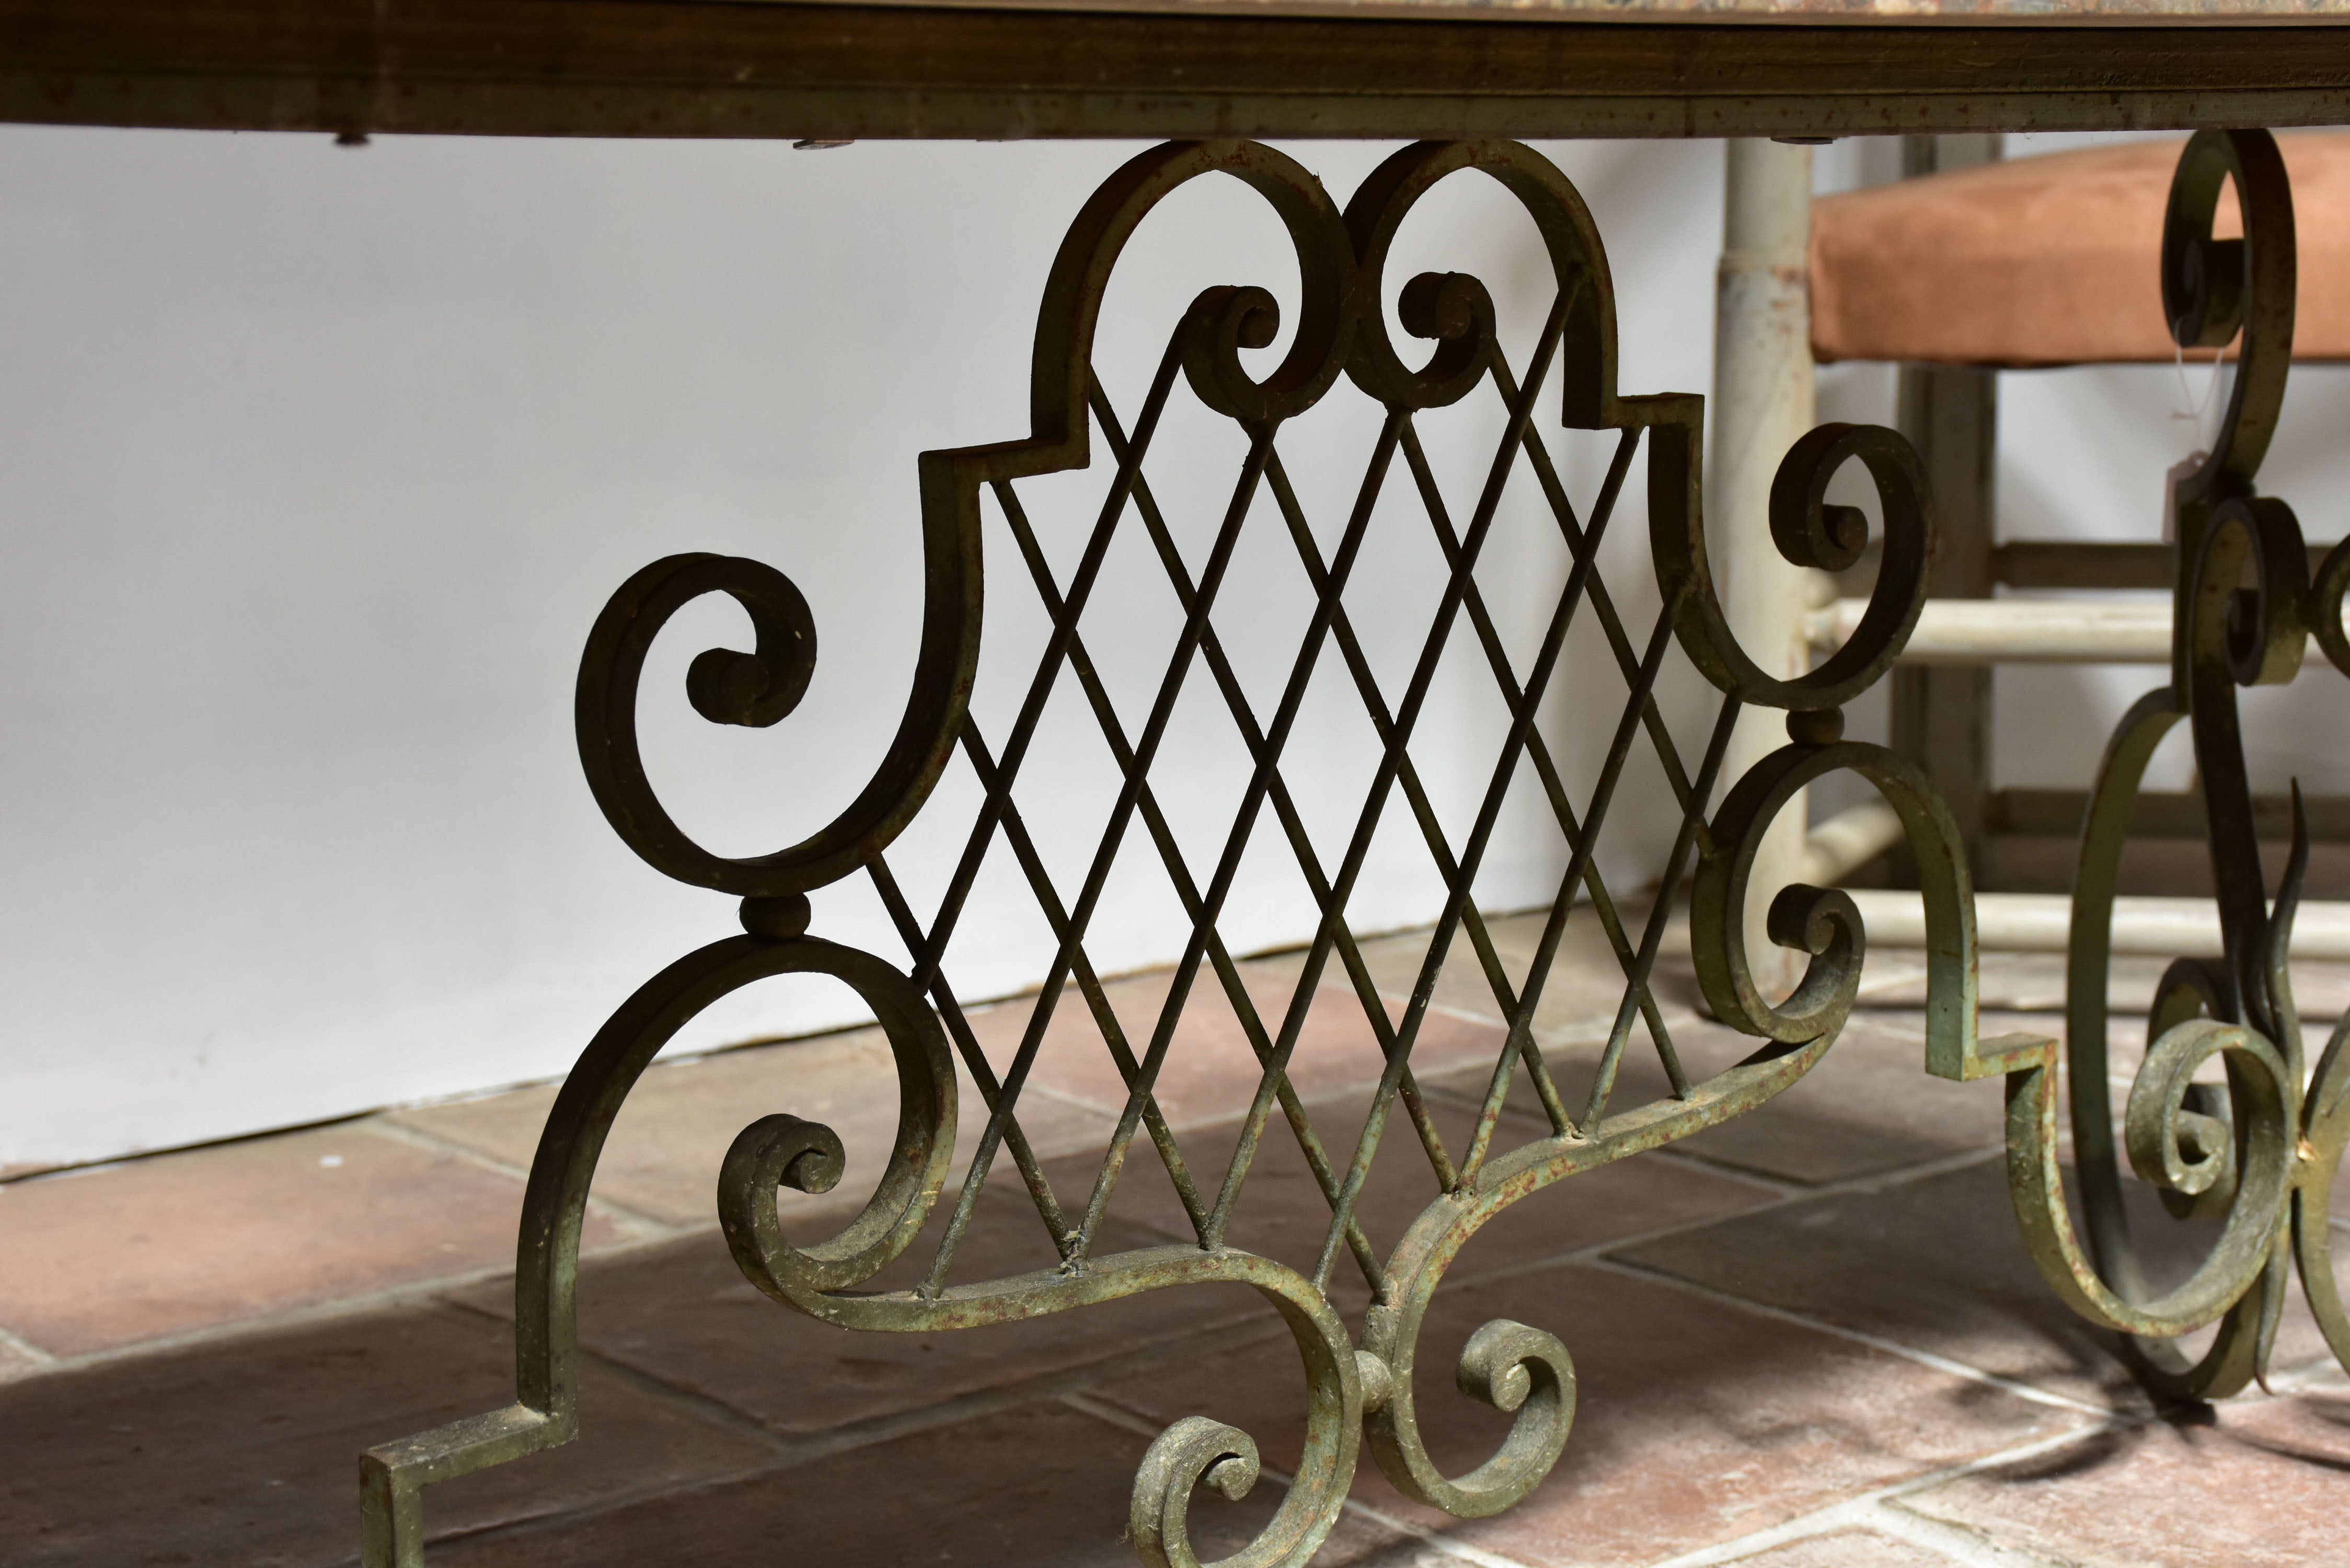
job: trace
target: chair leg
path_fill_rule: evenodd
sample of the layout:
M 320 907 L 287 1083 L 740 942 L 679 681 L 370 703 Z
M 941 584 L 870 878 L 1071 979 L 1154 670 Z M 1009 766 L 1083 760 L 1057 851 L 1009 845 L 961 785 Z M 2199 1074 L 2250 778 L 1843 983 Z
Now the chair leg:
M 1900 427 L 1920 452 L 1937 503 L 1937 539 L 1929 584 L 1934 597 L 1988 598 L 1991 589 L 1997 402 L 1995 372 L 1967 368 L 1906 366 L 1901 370 Z M 1891 689 L 1891 748 L 1918 763 L 1951 805 L 1970 865 L 1984 867 L 1993 800 L 1991 748 L 1992 672 L 1989 666 L 1914 666 L 1896 670 Z
M 1729 623 L 1747 653 L 1776 677 L 1793 677 L 1809 666 L 1803 620 L 1810 601 L 1805 569 L 1783 558 L 1772 539 L 1767 501 L 1781 459 L 1814 424 L 1814 406 L 1805 267 L 1812 187 L 1812 149 L 1750 138 L 1727 143 L 1725 241 L 1718 275 L 1715 393 L 1707 505 Z M 1758 983 L 1778 994 L 1792 989 L 1802 968 L 1794 953 L 1768 940 L 1763 918 L 1780 889 L 1804 877 L 1808 823 L 1805 805 L 1799 799 L 1768 827 L 1755 860 L 1753 893 L 1747 910 L 1747 945 Z M 1742 715 L 1725 763 L 1724 777 L 1733 779 L 1788 741 L 1783 713 L 1757 707 Z
M 1997 397 L 1996 372 L 1964 367 L 1904 365 L 1900 370 L 1898 426 L 1918 450 L 1937 502 L 1937 536 L 1929 591 L 1935 597 L 1987 598 L 1993 585 Z M 1950 805 L 1969 863 L 1983 873 L 1991 812 L 1991 673 L 1989 667 L 1898 669 L 1891 686 L 1891 749 L 1920 764 Z M 1903 171 L 1910 177 L 1992 161 L 2002 155 L 1997 134 L 1906 137 Z

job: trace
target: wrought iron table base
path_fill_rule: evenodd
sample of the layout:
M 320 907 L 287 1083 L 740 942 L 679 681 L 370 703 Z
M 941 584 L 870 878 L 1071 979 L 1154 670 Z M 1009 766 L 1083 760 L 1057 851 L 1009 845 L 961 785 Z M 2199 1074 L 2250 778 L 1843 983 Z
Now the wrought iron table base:
M 2294 291 L 2290 192 L 2265 132 L 2202 132 L 2182 157 L 2162 259 L 2166 304 L 2186 347 L 2244 342 L 2226 431 L 2204 465 L 2179 483 L 2177 671 L 2124 721 L 2094 793 L 2076 898 L 2069 1023 L 2072 1130 L 2088 1218 L 2087 1245 L 2074 1231 L 2058 1173 L 2058 1042 L 2035 1035 L 1978 1039 L 1971 882 L 1954 823 L 1928 778 L 1890 751 L 1842 739 L 1842 707 L 1885 674 L 1918 618 L 1931 546 L 1931 503 L 1914 452 L 1887 429 L 1823 425 L 1788 452 L 1770 496 L 1773 540 L 1797 564 L 1840 570 L 1860 558 L 1866 517 L 1824 500 L 1831 476 L 1858 461 L 1883 504 L 1882 569 L 1857 633 L 1806 676 L 1773 680 L 1738 647 L 1714 594 L 1699 504 L 1702 399 L 1617 394 L 1614 300 L 1602 243 L 1579 194 L 1546 160 L 1514 142 L 1418 143 L 1388 159 L 1342 211 L 1297 162 L 1253 142 L 1168 143 L 1134 158 L 1087 201 L 1054 263 L 1035 334 L 1029 439 L 921 457 L 925 607 L 917 676 L 896 739 L 869 784 L 832 825 L 777 854 L 731 860 L 695 844 L 656 800 L 637 746 L 637 688 L 652 639 L 682 605 L 723 592 L 753 618 L 754 651 L 707 650 L 691 665 L 688 697 L 712 722 L 771 726 L 799 702 L 816 662 L 815 619 L 792 582 L 758 562 L 695 554 L 660 560 L 623 585 L 592 630 L 577 682 L 577 738 L 591 788 L 618 833 L 664 874 L 742 898 L 743 934 L 686 955 L 639 990 L 592 1040 L 554 1104 L 529 1180 L 517 1256 L 515 1403 L 369 1452 L 362 1463 L 365 1561 L 373 1568 L 423 1563 L 422 1487 L 577 1437 L 576 1290 L 583 1210 L 603 1140 L 638 1076 L 682 1026 L 723 996 L 777 974 L 824 973 L 850 985 L 880 1020 L 897 1064 L 899 1126 L 876 1192 L 844 1231 L 815 1246 L 785 1239 L 777 1190 L 826 1191 L 841 1179 L 846 1153 L 832 1130 L 778 1110 L 743 1129 L 717 1177 L 722 1227 L 744 1275 L 784 1305 L 846 1327 L 911 1333 L 980 1326 L 1196 1282 L 1253 1285 L 1289 1325 L 1309 1383 L 1305 1449 L 1274 1520 L 1230 1563 L 1257 1568 L 1307 1561 L 1336 1522 L 1363 1445 L 1406 1495 L 1463 1518 L 1503 1511 L 1544 1478 L 1567 1442 L 1577 1387 L 1568 1348 L 1545 1328 L 1496 1320 L 1471 1337 L 1455 1373 L 1461 1392 L 1516 1417 L 1497 1453 L 1458 1478 L 1430 1461 L 1417 1422 L 1416 1345 L 1432 1292 L 1482 1224 L 1544 1187 L 1752 1110 L 1804 1075 L 1832 1046 L 1857 994 L 1866 937 L 1845 895 L 1798 885 L 1773 898 L 1769 935 L 1810 959 L 1794 993 L 1773 1004 L 1750 973 L 1742 918 L 1759 838 L 1805 784 L 1841 769 L 1867 777 L 1898 812 L 1920 871 L 1929 919 L 1928 1072 L 2006 1081 L 2009 1183 L 2029 1249 L 2053 1287 L 2088 1319 L 2119 1332 L 2148 1385 L 2173 1395 L 2224 1395 L 2263 1369 L 2293 1251 L 2335 1355 L 2350 1350 L 2327 1248 L 2326 1199 L 2350 1129 L 2349 1024 L 2305 1075 L 2284 957 L 2306 836 L 2272 907 L 2262 885 L 2233 687 L 2292 678 L 2308 635 L 2350 671 L 2340 617 L 2350 545 L 2328 557 L 2313 586 L 2292 512 L 2251 485 L 2282 395 Z M 2180 1214 L 2225 1214 L 2221 1241 L 2186 1283 L 2153 1297 L 2125 1229 L 2105 1072 L 2106 925 L 2132 800 L 2154 741 L 2185 717 L 2208 791 L 2228 961 L 2172 966 L 2123 1122 L 2130 1164 Z M 1274 208 L 1296 249 L 1302 298 L 1289 350 L 1262 379 L 1240 358 L 1275 341 L 1280 311 L 1261 287 L 1210 287 L 1190 305 L 1133 424 L 1122 425 L 1091 369 L 1097 315 L 1127 239 L 1170 192 L 1216 171 L 1239 178 Z M 1407 363 L 1382 308 L 1389 242 L 1436 182 L 1471 169 L 1501 182 L 1534 218 L 1557 294 L 1521 380 L 1500 351 L 1489 293 L 1470 275 L 1422 274 L 1401 288 L 1399 320 L 1427 358 Z M 1680 812 L 1660 887 L 1694 876 L 1690 924 L 1699 980 L 1716 1016 L 1760 1042 L 1745 1062 L 1691 1082 L 1648 987 L 1673 898 L 1628 928 L 1600 872 L 1596 847 L 1629 755 L 1647 740 Z M 1017 1054 L 999 1075 L 972 1032 L 942 962 L 982 858 L 999 843 L 1017 859 L 1058 946 Z M 1084 1202 L 1065 1207 L 1020 1129 L 1020 1096 L 1055 1007 L 1072 992 L 1090 1011 L 1128 1091 L 1111 1144 Z M 1074 899 L 1055 888 L 1012 793 L 1049 696 L 1065 678 L 1080 688 L 1123 779 L 1097 852 Z M 1450 573 L 1404 696 L 1389 705 L 1342 597 L 1399 456 Z M 1204 965 L 1232 1003 L 1262 1068 L 1234 1156 L 1211 1182 L 1194 1174 L 1154 1096 L 1181 1010 Z M 1136 822 L 1165 865 L 1191 929 L 1149 1037 L 1123 1031 L 1084 947 L 1114 858 Z M 1111 537 L 1130 521 L 1146 531 L 1184 615 L 1148 719 L 1129 734 L 1079 629 Z M 1212 613 L 1244 525 L 1269 496 L 1315 599 L 1278 703 L 1260 716 L 1216 632 Z M 1359 953 L 1346 912 L 1383 812 L 1400 794 L 1447 889 L 1409 1006 L 1393 1020 Z M 1457 845 L 1441 824 L 1409 752 L 1447 640 L 1465 620 L 1510 715 L 1475 824 Z M 1202 667 L 1241 731 L 1253 770 L 1213 869 L 1194 874 L 1150 785 L 1178 695 Z M 1308 682 L 1335 650 L 1379 737 L 1380 757 L 1344 854 L 1325 865 L 1281 771 Z M 1464 937 L 1511 1024 L 1467 1147 L 1447 1148 L 1413 1081 L 1410 1054 L 1452 943 Z M 1290 1006 L 1262 1017 L 1219 928 L 1243 857 L 1268 807 L 1322 913 Z M 1514 986 L 1469 895 L 1519 769 L 1531 767 L 1570 855 L 1524 983 Z M 1515 668 L 1474 575 L 1510 478 L 1531 471 L 1574 561 L 1531 665 Z M 1586 1100 L 1570 1107 L 1531 1026 L 1568 919 L 1586 898 L 1626 973 L 1624 996 Z M 1193 1568 L 1186 1511 L 1201 1485 L 1236 1500 L 1260 1475 L 1250 1435 L 1194 1416 L 1154 1441 L 1135 1480 L 1129 1538 L 1146 1563 Z M 1207 559 L 1192 572 L 1141 472 L 1178 382 L 1244 436 L 1246 453 Z M 968 707 L 981 647 L 983 505 L 993 498 L 1052 625 L 1011 731 L 991 742 Z M 1281 463 L 1277 437 L 1345 377 L 1385 413 L 1342 537 L 1326 557 Z M 1351 1145 L 1326 1145 L 1288 1075 L 1308 1004 L 1336 958 L 1385 1068 Z M 1579 813 L 1535 722 L 1578 614 L 1597 619 L 1630 695 Z M 1332 1219 L 1310 1271 L 1235 1249 L 1226 1241 L 1254 1153 L 1278 1111 L 1329 1202 Z M 939 908 L 926 925 L 884 857 L 959 753 L 985 795 Z M 954 1254 L 991 1169 L 1008 1155 L 1062 1261 L 1048 1272 L 953 1282 Z M 1473 514 L 1455 527 L 1413 421 L 1488 389 L 1506 419 Z M 1056 578 L 1014 486 L 1031 477 L 1088 467 L 1097 429 L 1114 462 L 1107 496 L 1073 573 Z M 1197 1244 L 1097 1253 L 1101 1222 L 1139 1133 L 1167 1165 Z M 1389 1254 L 1378 1256 L 1355 1215 L 1370 1163 L 1398 1107 L 1441 1189 Z M 1649 628 L 1627 627 L 1597 556 L 1635 455 L 1646 447 L 1649 549 L 1661 606 Z M 979 1087 L 986 1123 L 925 1282 L 908 1291 L 857 1291 L 915 1241 L 945 1189 L 955 1143 L 958 1058 Z M 867 875 L 907 945 L 909 968 L 808 934 L 810 890 Z M 1546 384 L 1568 428 L 1618 432 L 1590 515 L 1571 506 L 1535 418 Z M 1660 667 L 1675 647 L 1721 694 L 1697 765 L 1685 762 L 1655 697 Z M 1749 705 L 1785 711 L 1789 740 L 1713 800 L 1731 725 Z M 1635 1023 L 1645 1023 L 1672 1092 L 1628 1111 L 1609 1102 Z M 1549 1120 L 1548 1137 L 1498 1148 L 1503 1106 L 1522 1070 Z M 1359 1268 L 1373 1294 L 1358 1345 L 1328 1293 L 1340 1266 Z M 2233 182 L 2246 238 L 2211 238 L 2216 200 Z M 2219 1341 L 2191 1366 L 2171 1342 L 2218 1321 Z M 2195 1081 L 2217 1055 L 2226 1087 Z

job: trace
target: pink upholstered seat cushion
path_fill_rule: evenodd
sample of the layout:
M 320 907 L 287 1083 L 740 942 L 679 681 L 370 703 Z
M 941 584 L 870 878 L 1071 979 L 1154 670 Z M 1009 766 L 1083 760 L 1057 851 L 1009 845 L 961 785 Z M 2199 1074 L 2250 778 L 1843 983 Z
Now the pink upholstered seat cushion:
M 1903 360 L 2008 367 L 2172 359 L 2174 350 L 2163 319 L 2158 267 L 2164 206 L 2181 140 L 2164 140 L 2019 159 L 1825 198 L 1814 202 L 1810 257 L 1814 356 L 1820 360 Z M 2350 359 L 2350 134 L 2285 133 L 2279 138 L 2294 192 L 2300 279 L 2295 338 L 2296 358 Z M 2232 195 L 2222 194 L 2218 234 L 2240 234 Z

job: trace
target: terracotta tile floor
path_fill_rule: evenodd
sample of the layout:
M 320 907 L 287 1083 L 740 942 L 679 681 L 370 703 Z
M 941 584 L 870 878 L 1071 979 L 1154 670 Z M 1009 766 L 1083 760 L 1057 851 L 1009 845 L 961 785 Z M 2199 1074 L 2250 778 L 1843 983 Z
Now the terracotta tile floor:
M 1420 1359 L 1440 1370 L 1475 1325 L 1503 1315 L 1558 1333 L 1579 1366 L 1579 1415 L 1563 1460 L 1531 1499 L 1493 1520 L 1454 1521 L 1403 1499 L 1366 1458 L 1349 1511 L 1317 1562 L 1409 1568 L 1751 1563 L 1755 1568 L 2212 1568 L 2350 1562 L 2350 1392 L 2296 1302 L 2283 1330 L 2275 1394 L 2158 1413 L 2119 1374 L 2101 1338 L 2054 1303 L 2023 1256 L 2002 1185 L 1998 1089 L 1924 1076 L 1915 960 L 1882 951 L 1855 1023 L 1814 1075 L 1753 1116 L 1536 1194 L 1478 1234 L 1430 1311 Z M 657 1065 L 617 1124 L 597 1181 L 582 1278 L 583 1437 L 577 1444 L 427 1491 L 436 1565 L 650 1564 L 1124 1565 L 1127 1494 L 1149 1437 L 1185 1414 L 1210 1414 L 1255 1436 L 1270 1471 L 1295 1459 L 1305 1382 L 1287 1337 L 1253 1293 L 1223 1287 L 1145 1296 L 1061 1317 L 955 1334 L 858 1335 L 793 1317 L 746 1284 L 714 1231 L 710 1196 L 719 1157 L 743 1123 L 770 1108 L 823 1118 L 845 1136 L 852 1171 L 831 1198 L 792 1198 L 795 1224 L 836 1221 L 895 1123 L 887 1049 L 864 1031 Z M 522 1181 L 552 1089 L 538 1088 L 0 1186 L 0 1543 L 3 1564 L 342 1565 L 355 1561 L 357 1452 L 511 1398 L 510 1251 Z M 1058 1189 L 1088 1183 L 1122 1088 L 1073 1004 L 1045 1041 L 1023 1118 Z M 1219 1168 L 1254 1082 L 1247 1042 L 1220 994 L 1203 989 L 1185 1012 L 1162 1100 L 1194 1167 Z M 1471 1121 L 1501 1029 L 1465 961 L 1445 976 L 1415 1064 L 1436 1128 L 1456 1142 Z M 1326 990 L 1307 1019 L 1295 1073 L 1326 1138 L 1349 1139 L 1378 1066 L 1350 992 Z M 1274 1128 L 1235 1220 L 1239 1245 L 1309 1263 L 1327 1212 L 1295 1142 Z M 1621 983 L 1604 948 L 1568 946 L 1537 1033 L 1572 1101 L 1587 1079 Z M 958 1275 L 1049 1267 L 1053 1253 L 1021 1189 L 997 1173 L 978 1203 Z M 1363 1193 L 1362 1227 L 1382 1251 L 1437 1190 L 1413 1137 L 1399 1120 Z M 1104 1233 L 1118 1247 L 1189 1234 L 1160 1162 L 1139 1144 Z M 1503 1420 L 1424 1376 L 1420 1416 L 1437 1459 L 1457 1474 L 1492 1451 Z M 2014 1025 L 2055 1031 L 2062 968 L 2043 958 L 1987 960 L 1983 1000 Z M 1663 1018 L 1693 1071 L 1736 1060 L 1745 1044 L 1699 1015 L 1685 960 L 1667 954 Z M 1191 1517 L 1203 1556 L 1232 1552 L 1280 1501 L 1272 1477 L 1239 1504 L 1202 1496 Z M 1377 982 L 1399 998 L 1411 984 L 1416 939 L 1368 944 Z M 1627 1055 L 1618 1104 L 1662 1090 L 1652 1054 Z M 1260 1006 L 1278 1006 L 1294 959 L 1246 965 Z M 1009 1053 L 1025 1009 L 978 1015 L 983 1049 Z M 2117 1008 L 2142 1007 L 2155 971 L 2126 961 L 2114 976 Z M 2350 1001 L 2350 966 L 2312 967 L 2304 996 Z M 1122 1016 L 1155 1008 L 1163 978 L 1117 983 Z M 1532 924 L 1496 920 L 1496 945 L 1523 963 Z M 1523 1083 L 1503 1136 L 1544 1126 Z M 1366 1289 L 1342 1272 L 1336 1299 L 1358 1315 Z

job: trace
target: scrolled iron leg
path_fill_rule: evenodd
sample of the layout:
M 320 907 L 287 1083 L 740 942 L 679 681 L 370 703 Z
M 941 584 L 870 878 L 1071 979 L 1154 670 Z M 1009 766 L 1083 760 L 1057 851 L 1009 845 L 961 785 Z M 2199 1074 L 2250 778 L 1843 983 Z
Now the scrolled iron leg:
M 500 1410 L 468 1417 L 365 1452 L 360 1461 L 363 1568 L 422 1568 L 425 1563 L 421 1490 L 425 1485 L 501 1465 L 543 1449 L 567 1444 L 577 1435 L 576 1411 L 558 1414 L 517 1403 Z
M 2290 506 L 2257 493 L 2254 482 L 2280 413 L 2293 348 L 2295 231 L 2285 169 L 2274 140 L 2262 130 L 2199 132 L 2183 149 L 2173 178 L 2159 261 L 2166 314 L 2182 349 L 2237 348 L 2237 373 L 2218 436 L 2192 467 L 2174 474 L 2169 499 L 2177 542 L 2172 679 L 2130 708 L 2108 744 L 2091 796 L 2074 892 L 2066 1013 L 2071 1129 L 2087 1240 L 2075 1236 L 2057 1168 L 2054 1052 L 2009 1078 L 2008 1167 L 2016 1211 L 2034 1262 L 2060 1297 L 2090 1321 L 2119 1333 L 2123 1357 L 2151 1393 L 2174 1399 L 2220 1398 L 2266 1375 L 2293 1261 L 2337 1359 L 2350 1359 L 2324 1217 L 2345 1135 L 2337 1047 L 2306 1083 L 2288 955 L 2308 846 L 2297 787 L 2292 857 L 2272 902 L 2254 830 L 2237 689 L 2294 680 L 2312 635 L 2339 669 L 2350 670 L 2341 616 L 2350 555 L 2337 547 L 2311 579 L 2306 544 Z M 2209 821 L 2209 847 L 2226 950 L 2221 960 L 2180 960 L 2165 974 L 2147 1020 L 2148 1050 L 2130 1088 L 2117 1151 L 2106 1075 L 2111 917 L 2132 809 L 2157 743 L 2183 720 L 2189 727 Z M 2121 1155 L 2176 1218 L 2223 1219 L 2220 1238 L 2186 1282 L 2158 1293 L 2149 1286 L 2123 1201 Z M 2217 203 L 2232 189 L 2242 238 L 2217 238 Z M 2217 1322 L 2219 1335 L 2199 1357 L 2179 1349 L 2178 1336 Z M 2225 1065 L 2225 1088 L 2193 1081 L 2214 1057 Z
M 858 989 L 881 1020 L 899 1071 L 900 1120 L 888 1168 L 864 1211 L 832 1243 L 795 1251 L 778 1243 L 785 1276 L 837 1288 L 885 1267 L 918 1231 L 942 1183 L 954 1137 L 954 1078 L 939 1026 L 904 976 L 869 955 L 811 938 L 773 940 L 746 935 L 714 943 L 674 963 L 629 999 L 592 1041 L 556 1096 L 526 1185 L 515 1282 L 517 1400 L 509 1406 L 370 1450 L 361 1460 L 364 1568 L 421 1568 L 423 1559 L 422 1487 L 569 1442 L 577 1436 L 577 1283 L 578 1251 L 589 1185 L 609 1127 L 643 1070 L 679 1029 L 715 1002 L 757 981 L 788 973 L 828 973 Z M 819 1189 L 838 1179 L 839 1139 L 821 1125 L 777 1115 L 754 1124 L 750 1155 L 731 1162 L 744 1181 L 768 1177 L 769 1211 L 776 1183 Z

